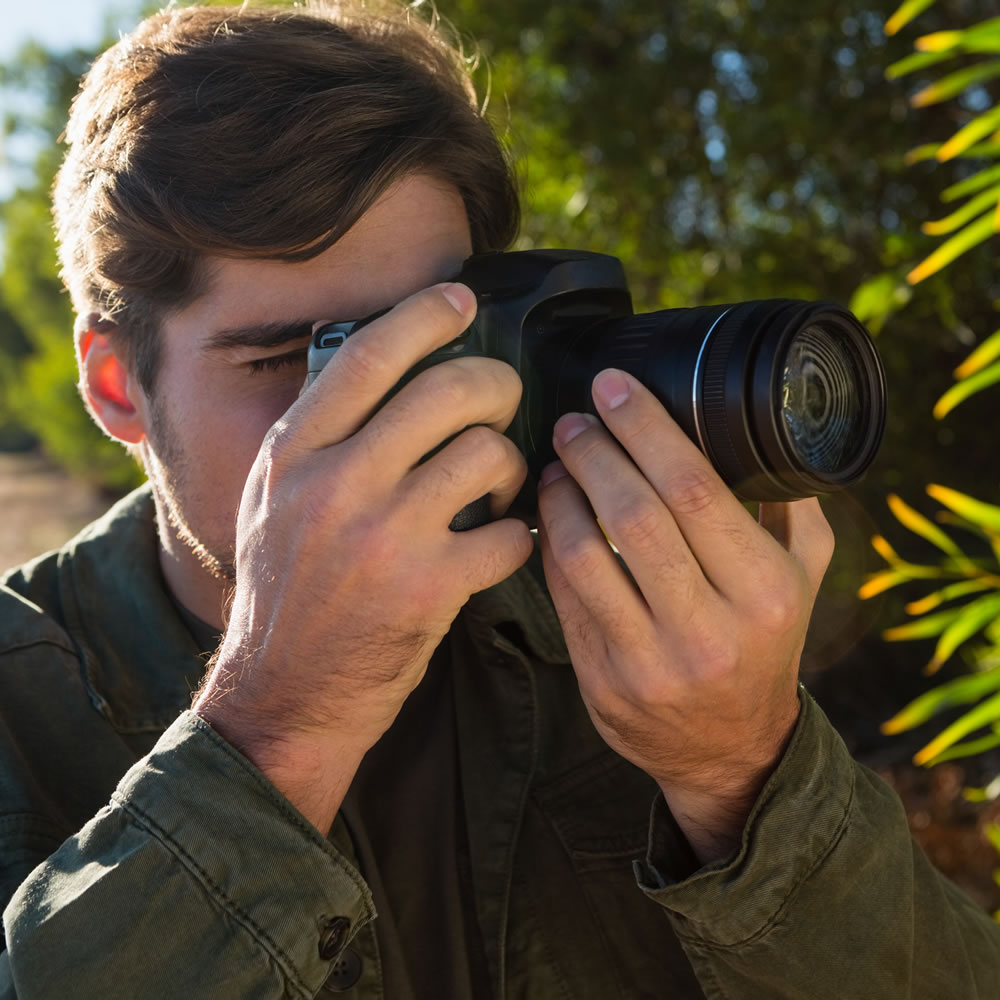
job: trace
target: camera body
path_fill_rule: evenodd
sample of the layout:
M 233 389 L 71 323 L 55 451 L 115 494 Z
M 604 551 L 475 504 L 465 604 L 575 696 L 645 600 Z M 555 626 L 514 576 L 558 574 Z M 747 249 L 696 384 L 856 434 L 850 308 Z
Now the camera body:
M 535 485 L 544 466 L 555 458 L 551 431 L 560 414 L 573 411 L 597 414 L 591 394 L 592 379 L 607 366 L 627 370 L 652 391 L 741 499 L 788 500 L 838 489 L 856 480 L 874 458 L 885 424 L 884 370 L 866 331 L 851 314 L 836 305 L 780 299 L 634 315 L 623 266 L 614 256 L 575 250 L 536 250 L 471 256 L 455 279 L 471 287 L 478 299 L 478 315 L 463 334 L 410 369 L 385 399 L 426 368 L 458 356 L 487 356 L 508 362 L 519 374 L 524 385 L 520 406 L 506 433 L 528 461 L 529 477 L 508 513 L 534 524 L 536 502 Z M 310 383 L 347 338 L 388 310 L 358 320 L 326 324 L 314 333 L 308 361 Z M 489 520 L 485 499 L 461 511 L 451 527 L 461 530 Z

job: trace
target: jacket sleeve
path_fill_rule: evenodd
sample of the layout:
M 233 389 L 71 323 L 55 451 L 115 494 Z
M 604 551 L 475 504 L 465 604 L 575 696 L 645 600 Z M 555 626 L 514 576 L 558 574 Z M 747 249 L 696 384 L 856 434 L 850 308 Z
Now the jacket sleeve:
M 7 950 L 0 955 L 0 999 L 37 1000 L 59 996 L 198 1000 L 228 996 L 257 999 L 314 997 L 329 974 L 336 952 L 375 916 L 370 893 L 358 872 L 254 767 L 195 714 L 184 711 L 148 754 L 122 778 L 109 804 L 41 864 L 19 886 L 3 914 Z
M 709 1000 L 842 1000 L 990 1000 L 1000 996 L 1000 926 L 933 868 L 911 837 L 900 799 L 876 774 L 853 760 L 836 732 L 810 696 L 801 688 L 802 712 L 788 749 L 760 796 L 748 820 L 740 852 L 731 861 L 689 873 L 678 860 L 692 856 L 661 795 L 653 807 L 648 857 L 634 867 L 640 887 L 666 910 Z

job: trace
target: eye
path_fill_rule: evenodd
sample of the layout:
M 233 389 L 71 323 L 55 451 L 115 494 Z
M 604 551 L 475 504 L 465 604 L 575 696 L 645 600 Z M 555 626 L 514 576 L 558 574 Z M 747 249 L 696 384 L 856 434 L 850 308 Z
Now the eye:
M 306 357 L 306 350 L 300 350 L 280 355 L 272 356 L 251 360 L 246 364 L 251 375 L 266 372 L 275 372 L 290 367 L 304 365 Z

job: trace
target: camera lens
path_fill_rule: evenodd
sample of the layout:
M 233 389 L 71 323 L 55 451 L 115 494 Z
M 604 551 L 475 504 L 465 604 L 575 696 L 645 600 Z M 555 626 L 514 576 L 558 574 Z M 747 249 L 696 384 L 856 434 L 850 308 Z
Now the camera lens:
M 780 399 L 781 414 L 788 444 L 805 466 L 827 474 L 834 474 L 848 462 L 863 442 L 865 427 L 865 379 L 856 353 L 845 340 L 837 338 L 821 325 L 811 324 L 794 338 L 788 350 L 782 372 Z
M 738 496 L 747 500 L 790 500 L 834 491 L 854 483 L 873 461 L 882 438 L 887 411 L 883 367 L 866 330 L 848 310 L 828 303 L 776 299 L 688 309 L 674 309 L 600 322 L 577 338 L 561 368 L 558 410 L 589 408 L 589 382 L 605 366 L 627 369 L 654 393 Z

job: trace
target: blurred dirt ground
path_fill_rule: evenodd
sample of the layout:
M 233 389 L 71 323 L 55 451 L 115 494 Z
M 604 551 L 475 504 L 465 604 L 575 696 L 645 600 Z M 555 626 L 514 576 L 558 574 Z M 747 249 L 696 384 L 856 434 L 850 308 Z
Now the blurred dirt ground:
M 894 664 L 877 636 L 865 636 L 835 664 L 805 675 L 805 682 L 840 731 L 852 753 L 894 787 L 902 799 L 912 833 L 934 864 L 963 888 L 978 904 L 991 911 L 1000 909 L 1000 889 L 992 875 L 1000 866 L 1000 858 L 981 832 L 989 821 L 1000 822 L 1000 801 L 982 805 L 970 804 L 962 795 L 963 786 L 986 784 L 1000 769 L 1000 755 L 941 765 L 929 771 L 911 765 L 910 756 L 931 737 L 926 732 L 893 738 L 881 737 L 877 725 L 909 699 L 901 696 L 900 669 L 910 676 L 906 683 L 920 685 L 919 666 Z M 0 453 L 0 572 L 61 544 L 109 507 L 110 499 L 60 470 L 39 454 Z M 843 632 L 842 610 L 820 602 L 817 611 Z M 845 538 L 846 528 L 834 523 L 839 541 Z
M 0 453 L 0 573 L 43 552 L 59 547 L 81 528 L 107 509 L 110 501 L 88 485 L 69 476 L 42 456 L 34 453 Z

